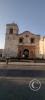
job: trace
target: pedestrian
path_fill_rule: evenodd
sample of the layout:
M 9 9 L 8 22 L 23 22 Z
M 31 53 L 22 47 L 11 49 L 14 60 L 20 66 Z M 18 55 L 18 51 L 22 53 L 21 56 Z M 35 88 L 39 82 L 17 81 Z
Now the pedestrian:
M 8 66 L 8 56 L 6 59 L 6 63 Z

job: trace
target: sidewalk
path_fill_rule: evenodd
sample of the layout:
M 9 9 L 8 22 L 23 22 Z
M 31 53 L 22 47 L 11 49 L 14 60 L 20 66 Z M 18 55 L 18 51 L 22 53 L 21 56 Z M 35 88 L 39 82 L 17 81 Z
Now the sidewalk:
M 45 66 L 45 63 L 40 63 L 28 62 L 8 62 L 8 65 L 12 64 L 19 65 L 36 65 L 34 66 L 38 65 L 36 66 L 40 65 L 43 66 L 41 65 Z M 6 65 L 6 62 L 0 62 L 0 65 Z
M 45 70 L 45 63 L 32 63 L 28 62 L 30 63 L 26 62 L 9 62 L 7 65 L 6 62 L 0 62 L 0 69 L 24 69 L 29 70 L 27 69 L 34 70 Z

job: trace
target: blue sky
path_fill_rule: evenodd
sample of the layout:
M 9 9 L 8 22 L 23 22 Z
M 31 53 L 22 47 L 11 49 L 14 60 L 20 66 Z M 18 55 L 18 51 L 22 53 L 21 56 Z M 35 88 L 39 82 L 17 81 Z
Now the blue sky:
M 5 38 L 6 29 L 6 25 L 7 23 L 11 23 L 14 22 L 18 24 L 20 32 L 22 32 L 26 30 L 28 30 L 36 34 L 45 35 L 45 0 L 0 0 L 0 48 L 4 48 Z

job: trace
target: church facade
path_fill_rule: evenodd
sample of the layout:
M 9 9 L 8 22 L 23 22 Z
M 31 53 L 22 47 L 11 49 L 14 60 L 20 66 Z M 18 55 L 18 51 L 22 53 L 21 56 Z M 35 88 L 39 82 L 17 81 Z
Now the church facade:
M 14 57 L 18 57 L 23 58 L 21 57 L 35 58 L 43 58 L 41 57 L 45 58 L 45 36 L 41 37 L 43 36 L 38 35 L 28 31 L 24 31 L 23 33 L 19 33 L 19 29 L 17 24 L 13 23 L 9 24 L 6 25 L 6 30 L 5 43 L 4 51 L 3 56 Z

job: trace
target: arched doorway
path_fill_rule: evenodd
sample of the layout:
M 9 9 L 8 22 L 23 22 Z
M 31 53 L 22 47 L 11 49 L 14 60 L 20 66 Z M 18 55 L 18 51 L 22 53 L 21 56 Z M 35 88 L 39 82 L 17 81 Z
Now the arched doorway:
M 23 54 L 25 58 L 28 58 L 29 56 L 29 50 L 28 49 L 24 49 Z

